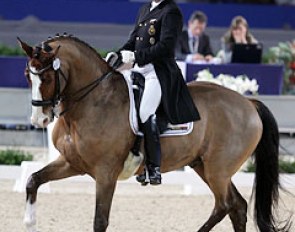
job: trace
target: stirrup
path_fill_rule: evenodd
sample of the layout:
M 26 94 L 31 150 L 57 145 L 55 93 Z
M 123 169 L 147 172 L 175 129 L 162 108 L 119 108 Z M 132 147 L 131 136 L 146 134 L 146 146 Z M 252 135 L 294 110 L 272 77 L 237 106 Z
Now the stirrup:
M 147 167 L 148 166 L 146 166 L 143 173 L 137 176 L 136 179 L 139 183 L 141 183 L 142 186 L 145 186 L 150 183 L 149 173 Z
M 146 186 L 147 184 L 156 185 L 160 185 L 161 183 L 162 178 L 161 177 L 160 168 L 158 167 L 153 167 L 154 169 L 152 171 L 154 175 L 150 175 L 150 169 L 146 166 L 144 170 L 144 173 L 137 176 L 136 179 L 142 186 Z

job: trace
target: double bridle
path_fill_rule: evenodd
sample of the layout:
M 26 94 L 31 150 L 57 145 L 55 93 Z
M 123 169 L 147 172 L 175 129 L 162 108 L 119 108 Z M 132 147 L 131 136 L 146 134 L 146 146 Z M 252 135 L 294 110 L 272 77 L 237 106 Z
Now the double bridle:
M 27 68 L 29 72 L 30 73 L 34 75 L 42 76 L 42 74 L 50 69 L 53 69 L 55 74 L 55 87 L 54 94 L 52 98 L 48 100 L 32 100 L 32 105 L 38 107 L 51 106 L 53 107 L 58 104 L 58 103 L 61 99 L 60 80 L 59 76 L 61 75 L 67 84 L 67 82 L 68 80 L 60 68 L 61 67 L 55 68 L 54 67 L 54 63 L 59 61 L 57 57 L 52 63 L 48 65 L 44 68 L 40 70 L 34 71 L 30 68 L 29 64 L 27 62 Z
M 34 75 L 42 76 L 43 73 L 51 69 L 53 69 L 55 74 L 55 87 L 54 94 L 52 98 L 48 100 L 32 100 L 32 105 L 38 107 L 50 106 L 54 109 L 56 105 L 57 105 L 61 102 L 63 102 L 69 100 L 74 102 L 74 103 L 79 101 L 83 99 L 85 97 L 93 90 L 105 79 L 112 75 L 114 71 L 112 70 L 95 79 L 94 81 L 83 87 L 70 96 L 64 96 L 61 94 L 60 81 L 60 74 L 65 81 L 65 85 L 67 85 L 68 80 L 66 76 L 64 74 L 60 67 L 60 60 L 56 57 L 51 64 L 40 70 L 34 71 L 30 68 L 29 64 L 27 62 L 27 68 L 29 72 L 30 73 Z M 54 113 L 56 117 L 60 116 L 66 112 L 70 110 L 70 108 L 68 108 L 63 111 L 57 115 Z

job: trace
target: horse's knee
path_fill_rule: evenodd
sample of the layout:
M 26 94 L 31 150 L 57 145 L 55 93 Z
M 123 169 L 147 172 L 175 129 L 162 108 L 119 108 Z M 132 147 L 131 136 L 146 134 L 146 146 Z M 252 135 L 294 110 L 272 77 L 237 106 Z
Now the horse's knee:
M 26 190 L 27 194 L 32 194 L 36 193 L 37 190 L 41 183 L 39 178 L 37 174 L 38 173 L 33 173 L 28 179 L 26 186 Z

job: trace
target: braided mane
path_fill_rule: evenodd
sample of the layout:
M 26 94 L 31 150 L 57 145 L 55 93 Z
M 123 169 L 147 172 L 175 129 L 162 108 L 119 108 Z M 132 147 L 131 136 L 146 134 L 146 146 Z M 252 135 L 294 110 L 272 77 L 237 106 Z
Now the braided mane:
M 98 58 L 102 59 L 101 55 L 91 46 L 87 43 L 76 37 L 70 34 L 65 33 L 61 35 L 58 33 L 53 37 L 48 37 L 48 39 L 47 40 L 42 42 L 39 46 L 40 47 L 46 50 L 46 47 L 49 47 L 49 49 L 52 49 L 48 44 L 52 42 L 61 41 L 73 41 L 81 45 L 94 53 Z

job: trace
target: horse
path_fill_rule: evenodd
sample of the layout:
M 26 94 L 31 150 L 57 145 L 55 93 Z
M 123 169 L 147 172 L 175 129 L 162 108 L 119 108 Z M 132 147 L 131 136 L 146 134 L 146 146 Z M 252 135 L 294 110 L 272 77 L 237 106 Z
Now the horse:
M 30 176 L 26 186 L 26 209 L 24 221 L 29 232 L 36 232 L 36 200 L 38 187 L 47 182 L 77 175 L 89 174 L 96 182 L 96 203 L 93 227 L 94 232 L 106 232 L 108 225 L 112 200 L 118 178 L 124 169 L 124 163 L 128 158 L 136 138 L 129 123 L 130 101 L 126 82 L 120 73 L 115 70 L 89 45 L 76 37 L 64 34 L 50 38 L 33 47 L 18 39 L 20 45 L 29 58 L 25 72 L 32 89 L 32 124 L 45 128 L 53 120 L 54 116 L 59 116 L 53 131 L 52 141 L 60 153 L 58 158 Z M 235 232 L 246 232 L 247 203 L 235 186 L 231 178 L 252 154 L 255 158 L 255 181 L 253 189 L 255 222 L 260 232 L 288 231 L 291 219 L 280 225 L 274 213 L 279 197 L 278 146 L 279 136 L 276 120 L 268 108 L 258 100 L 246 98 L 238 93 L 217 85 L 204 82 L 192 82 L 187 84 L 191 96 L 200 113 L 201 120 L 195 122 L 191 133 L 181 136 L 161 137 L 162 162 L 161 171 L 167 172 L 189 166 L 198 174 L 209 187 L 215 197 L 215 206 L 207 221 L 199 228 L 198 232 L 208 232 L 228 214 Z M 136 175 L 142 172 L 145 165 L 141 164 L 139 168 L 132 173 Z

